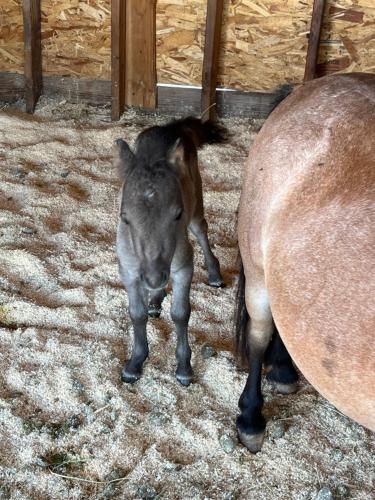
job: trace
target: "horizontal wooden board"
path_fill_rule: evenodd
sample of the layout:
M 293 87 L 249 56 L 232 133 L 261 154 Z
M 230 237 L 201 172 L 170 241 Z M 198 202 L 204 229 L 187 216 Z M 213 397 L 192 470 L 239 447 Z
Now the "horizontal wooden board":
M 104 80 L 91 80 L 79 78 L 47 76 L 43 78 L 43 95 L 54 96 L 64 99 L 69 102 L 78 103 L 82 102 L 94 105 L 111 105 L 111 82 Z M 218 115 L 223 117 L 232 116 L 259 118 L 266 118 L 274 106 L 276 94 L 271 92 L 258 92 L 226 91 L 218 89 L 216 97 Z M 201 89 L 197 87 L 158 85 L 157 90 L 158 107 L 151 112 L 175 116 L 192 114 L 199 116 L 201 111 Z M 0 101 L 12 101 L 24 97 L 24 79 L 23 75 L 7 73 L 0 73 Z

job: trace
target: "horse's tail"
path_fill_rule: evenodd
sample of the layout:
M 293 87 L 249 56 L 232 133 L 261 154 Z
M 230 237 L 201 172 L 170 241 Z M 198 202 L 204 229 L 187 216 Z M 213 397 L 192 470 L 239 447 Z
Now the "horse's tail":
M 289 84 L 283 84 L 278 87 L 275 92 L 272 99 L 270 106 L 270 112 L 271 112 L 293 91 L 294 87 L 293 85 Z
M 216 122 L 210 120 L 203 122 L 201 119 L 189 116 L 183 119 L 174 121 L 170 125 L 173 130 L 178 132 L 180 136 L 188 135 L 194 143 L 197 149 L 206 144 L 223 143 L 227 141 L 229 137 L 229 132 L 225 127 Z
M 236 297 L 236 305 L 234 326 L 235 330 L 236 355 L 241 361 L 243 363 L 248 360 L 249 354 L 249 350 L 246 332 L 248 323 L 249 323 L 250 319 L 246 306 L 245 299 L 245 276 L 242 261 L 239 254 L 240 268 L 237 288 Z

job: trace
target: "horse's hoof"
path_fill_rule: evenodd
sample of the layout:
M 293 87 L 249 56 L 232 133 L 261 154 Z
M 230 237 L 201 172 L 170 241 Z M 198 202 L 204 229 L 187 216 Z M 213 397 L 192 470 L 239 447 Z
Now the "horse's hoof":
M 295 393 L 298 389 L 298 385 L 297 382 L 292 383 L 288 384 L 285 384 L 277 382 L 273 382 L 273 384 L 277 391 L 281 394 L 286 395 Z
M 186 387 L 188 387 L 191 383 L 193 379 L 193 377 L 189 375 L 180 375 L 176 373 L 176 378 L 180 384 Z
M 148 308 L 148 316 L 152 318 L 159 318 L 161 314 L 162 308 L 155 305 L 151 305 L 151 303 Z
M 121 374 L 121 380 L 126 383 L 132 384 L 136 382 L 140 379 L 141 374 L 138 374 L 130 373 L 125 370 L 123 370 Z
M 264 438 L 264 432 L 263 432 L 256 434 L 247 434 L 238 430 L 238 435 L 241 442 L 250 452 L 255 454 L 261 450 Z
M 217 279 L 209 279 L 208 282 L 209 286 L 217 288 L 221 288 L 225 287 L 225 285 L 224 281 L 220 278 L 215 278 Z

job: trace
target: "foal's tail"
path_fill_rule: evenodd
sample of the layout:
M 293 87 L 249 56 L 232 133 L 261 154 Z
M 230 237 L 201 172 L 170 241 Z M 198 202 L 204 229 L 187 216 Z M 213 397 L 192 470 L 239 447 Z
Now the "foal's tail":
M 229 137 L 229 132 L 224 126 L 220 125 L 216 122 L 210 120 L 203 122 L 201 119 L 189 116 L 183 119 L 174 121 L 170 125 L 174 130 L 178 132 L 180 136 L 188 135 L 194 143 L 197 149 L 206 144 L 223 143 L 227 141 Z
M 236 350 L 236 354 L 242 363 L 248 360 L 249 354 L 249 350 L 246 332 L 246 328 L 250 319 L 246 306 L 245 299 L 245 276 L 242 261 L 239 254 L 240 268 L 237 288 L 236 297 L 236 304 L 234 328 L 235 328 Z

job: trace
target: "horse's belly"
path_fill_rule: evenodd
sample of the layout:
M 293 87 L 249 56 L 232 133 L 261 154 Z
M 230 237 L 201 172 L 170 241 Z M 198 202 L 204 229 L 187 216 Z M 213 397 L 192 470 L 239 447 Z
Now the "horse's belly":
M 339 222 L 334 211 L 328 208 L 320 215 L 316 212 L 299 219 L 294 215 L 294 219 L 275 227 L 267 250 L 265 273 L 267 287 L 274 319 L 287 348 L 300 370 L 313 386 L 342 412 L 363 425 L 375 431 L 375 283 L 374 275 L 375 263 L 375 244 L 373 230 L 375 226 L 373 207 L 370 203 L 359 211 L 349 207 L 341 210 Z

